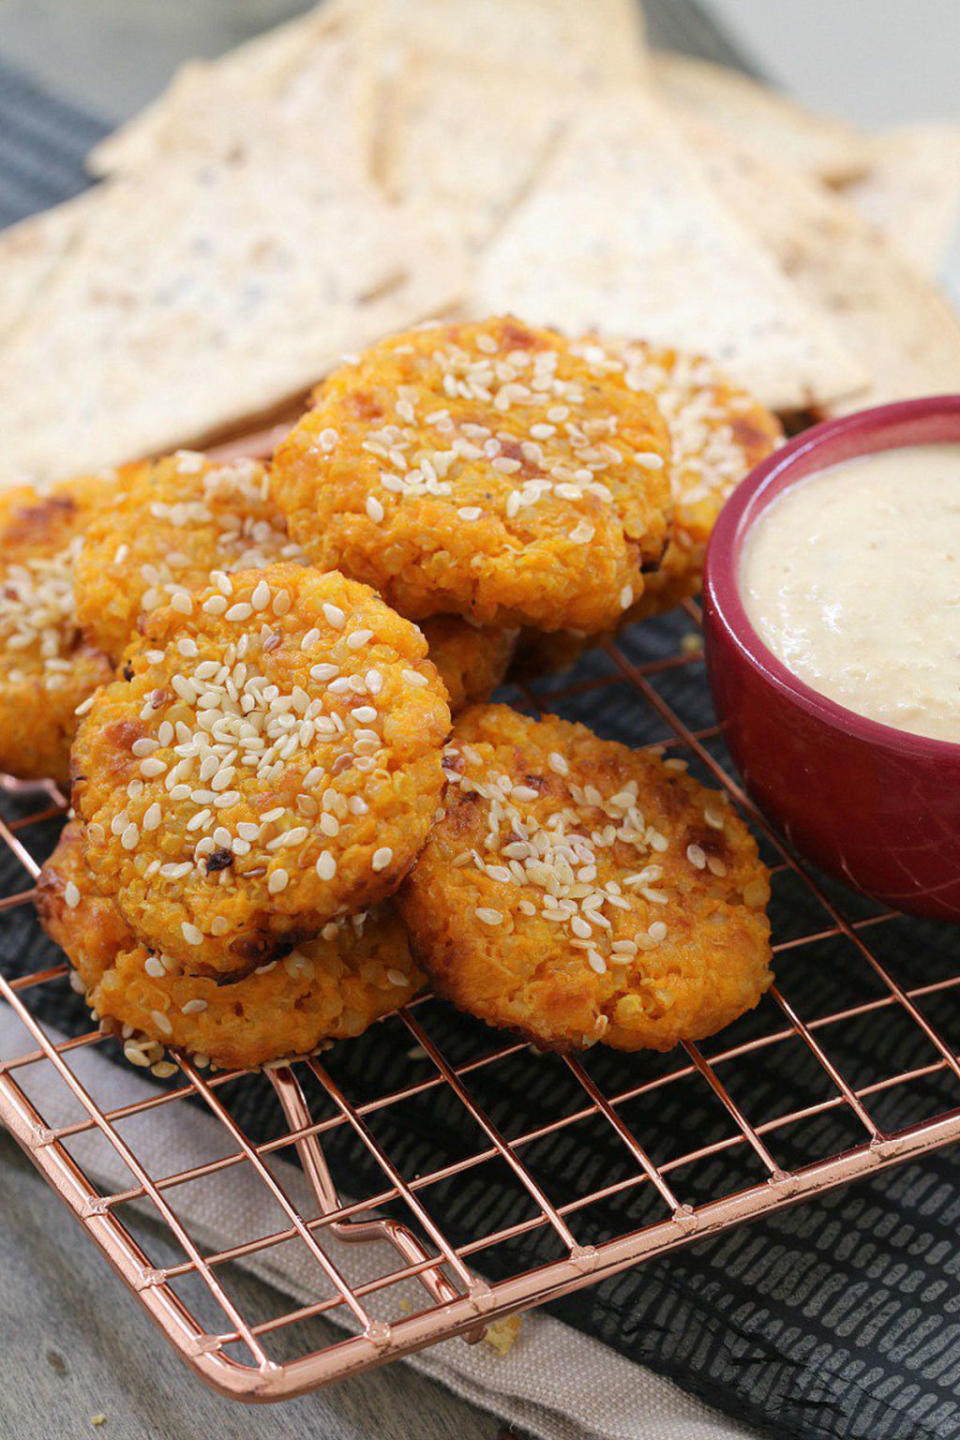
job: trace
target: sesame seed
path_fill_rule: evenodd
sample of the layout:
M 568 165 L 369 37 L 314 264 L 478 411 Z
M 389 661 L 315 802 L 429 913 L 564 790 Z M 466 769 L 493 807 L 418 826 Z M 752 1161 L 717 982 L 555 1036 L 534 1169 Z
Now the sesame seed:
M 391 968 L 386 971 L 387 978 L 394 987 L 406 987 L 409 983 L 409 977 L 405 974 L 397 969 Z
M 195 925 L 186 921 L 182 923 L 181 929 L 183 937 L 188 944 L 195 946 L 200 945 L 203 941 L 203 932 Z
M 659 942 L 666 938 L 667 927 L 664 921 L 654 921 L 648 928 L 647 933 L 652 941 Z
M 80 893 L 76 884 L 72 881 L 68 881 L 64 889 L 64 899 L 66 904 L 69 909 L 76 909 L 80 902 Z
M 347 643 L 349 649 L 353 650 L 357 650 L 364 647 L 373 637 L 374 631 L 367 629 L 361 629 L 355 631 L 348 636 Z
M 270 894 L 276 894 L 281 892 L 286 889 L 289 881 L 289 876 L 287 871 L 282 868 L 278 868 L 271 872 L 268 879 L 268 890 Z
M 329 625 L 333 628 L 339 630 L 343 628 L 346 622 L 346 616 L 343 610 L 339 607 L 328 602 L 324 602 L 322 607 L 324 615 Z
M 166 972 L 163 965 L 156 957 L 151 955 L 146 960 L 144 966 L 145 971 L 151 978 L 160 979 L 165 978 Z
M 318 857 L 315 866 L 317 875 L 323 880 L 332 880 L 336 874 L 337 868 L 337 864 L 333 855 L 328 851 L 322 851 Z
M 501 924 L 503 920 L 502 914 L 497 910 L 487 907 L 477 907 L 475 910 L 476 917 L 483 923 L 490 926 L 497 926 Z
M 153 802 L 148 808 L 144 814 L 142 821 L 142 828 L 144 832 L 150 832 L 158 828 L 162 819 L 162 810 L 159 802 Z
M 705 852 L 699 845 L 693 844 L 689 844 L 686 850 L 686 856 L 689 862 L 695 869 L 702 870 L 706 867 L 707 859 Z
M 389 847 L 380 847 L 374 853 L 372 860 L 372 867 L 375 872 L 382 871 L 390 865 L 393 859 L 393 850 Z
M 139 827 L 131 821 L 124 829 L 121 835 L 121 844 L 124 849 L 129 851 L 134 849 L 139 842 L 140 836 Z
M 161 1012 L 156 1010 L 151 1010 L 151 1019 L 158 1030 L 167 1037 L 172 1036 L 173 1030 L 170 1022 L 166 1015 Z
M 220 616 L 227 610 L 227 599 L 222 595 L 218 594 L 209 597 L 202 605 L 202 610 L 207 614 L 213 616 Z
M 251 603 L 254 611 L 261 611 L 267 608 L 271 600 L 271 593 L 270 588 L 265 580 L 261 580 L 255 587 L 251 596 Z
M 405 668 L 402 672 L 403 678 L 411 684 L 422 687 L 429 685 L 428 677 L 410 669 Z
M 376 523 L 380 523 L 384 518 L 385 512 L 382 504 L 375 496 L 369 496 L 366 501 L 366 510 L 368 517 Z
M 208 1003 L 205 999 L 194 998 L 184 1004 L 181 1008 L 182 1015 L 193 1015 L 202 1013 L 208 1009 Z

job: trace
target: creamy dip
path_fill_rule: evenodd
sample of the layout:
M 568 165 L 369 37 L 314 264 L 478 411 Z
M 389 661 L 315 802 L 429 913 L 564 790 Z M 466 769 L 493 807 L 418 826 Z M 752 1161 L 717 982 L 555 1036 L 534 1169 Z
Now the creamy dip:
M 960 742 L 960 443 L 901 448 L 852 460 L 800 481 L 771 503 L 750 529 L 741 559 L 740 586 L 747 613 L 764 642 L 797 677 L 819 692 L 858 713 L 908 732 Z

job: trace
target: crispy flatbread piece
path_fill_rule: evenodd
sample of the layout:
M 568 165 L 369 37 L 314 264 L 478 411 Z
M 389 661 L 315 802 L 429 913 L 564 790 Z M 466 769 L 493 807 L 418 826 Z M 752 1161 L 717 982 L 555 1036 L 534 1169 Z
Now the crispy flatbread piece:
M 880 229 L 899 254 L 920 274 L 935 279 L 942 272 L 960 221 L 960 125 L 931 123 L 904 126 L 879 134 L 873 140 L 873 164 L 868 174 L 850 184 L 844 192 L 867 220 Z
M 699 127 L 696 147 L 718 192 L 756 236 L 767 245 L 806 299 L 830 317 L 846 347 L 874 371 L 870 391 L 852 399 L 829 402 L 821 408 L 829 414 L 887 401 L 960 389 L 960 325 L 951 307 L 937 289 L 908 266 L 876 230 L 845 199 L 787 169 L 771 165 L 765 156 Z
M 57 476 L 153 453 L 221 429 L 239 417 L 265 413 L 321 375 L 342 353 L 438 312 L 461 294 L 464 283 L 461 254 L 422 232 L 402 209 L 386 204 L 374 190 L 315 164 L 311 157 L 267 134 L 223 163 L 172 161 L 113 184 L 86 225 L 82 243 L 43 291 L 5 349 L 0 370 L 0 407 L 5 429 L 0 481 Z
M 868 172 L 873 162 L 870 138 L 846 122 L 809 111 L 789 97 L 740 72 L 700 59 L 670 52 L 656 52 L 651 59 L 654 78 L 664 100 L 714 126 L 733 138 L 746 140 L 780 164 L 787 164 L 829 184 L 844 183 Z
M 840 399 L 864 387 L 869 376 L 844 349 L 826 320 L 806 305 L 772 259 L 723 205 L 662 106 L 637 90 L 611 92 L 574 120 L 543 176 L 481 258 L 470 306 L 476 315 L 512 310 L 531 322 L 555 324 L 574 332 L 588 329 L 641 335 L 649 340 L 707 354 L 770 408 L 789 408 Z

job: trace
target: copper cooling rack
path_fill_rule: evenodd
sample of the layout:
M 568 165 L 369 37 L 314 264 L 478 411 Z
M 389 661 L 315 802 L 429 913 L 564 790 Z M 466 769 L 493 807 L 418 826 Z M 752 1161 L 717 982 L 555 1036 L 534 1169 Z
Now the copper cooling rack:
M 650 648 L 642 626 L 618 645 L 609 644 L 565 680 L 513 692 L 520 706 L 613 717 L 635 739 L 686 757 L 695 773 L 725 787 L 753 826 L 773 870 L 778 983 L 755 1013 L 713 1040 L 662 1056 L 615 1056 L 601 1047 L 580 1058 L 544 1057 L 498 1033 L 459 1020 L 429 995 L 384 1021 L 364 1038 L 272 1074 L 273 1092 L 259 1076 L 199 1070 L 180 1057 L 176 1074 L 130 1105 L 99 1102 L 78 1075 L 80 1051 L 117 1044 L 93 1028 L 54 1043 L 37 998 L 69 981 L 60 963 L 0 980 L 0 993 L 22 1021 L 25 1048 L 0 1062 L 0 1117 L 181 1355 L 217 1390 L 246 1401 L 286 1398 L 455 1335 L 473 1339 L 495 1318 L 552 1300 L 667 1252 L 960 1138 L 960 1062 L 939 1024 L 937 1003 L 960 1000 L 960 959 L 901 977 L 899 961 L 925 936 L 932 957 L 943 933 L 886 912 L 807 873 L 755 813 L 728 768 L 717 727 L 691 721 L 682 696 L 704 691 L 693 606 L 662 642 Z M 177 1197 L 236 1166 L 271 1198 L 275 1224 L 223 1236 L 219 1250 L 205 1249 L 180 1217 Z M 229 1294 L 229 1262 L 299 1245 L 305 1270 L 315 1276 L 315 1299 L 269 1314 L 243 1313 Z M 218 1151 L 183 1168 L 153 1174 L 128 1137 L 139 1118 L 160 1110 L 173 1120 L 189 1104 L 216 1119 Z M 53 787 L 27 799 L 11 786 L 0 838 L 18 860 L 23 883 L 0 900 L 3 921 L 30 902 L 39 864 L 30 839 L 65 803 Z M 389 1030 L 406 1067 L 378 1090 L 376 1061 L 353 1080 L 338 1078 L 337 1056 L 365 1043 L 373 1056 Z M 104 1194 L 76 1156 L 76 1141 L 98 1133 L 130 1173 L 127 1187 Z M 29 1076 L 51 1066 L 80 1109 L 70 1124 L 52 1124 L 31 1102 Z M 356 1282 L 332 1256 L 328 1238 L 379 1240 L 380 1270 Z M 509 1094 L 524 1095 L 544 1066 L 556 1067 L 545 1112 L 526 1130 L 510 1124 Z M 268 1139 L 236 1120 L 233 1099 L 258 1084 L 275 1112 Z M 480 1221 L 464 1219 L 463 1194 L 486 1194 L 490 1166 L 497 1167 L 499 1194 L 512 1188 L 519 1200 Z M 391 1120 L 416 1103 L 428 1117 L 413 1155 L 397 1156 Z M 298 1206 L 277 1177 L 275 1160 L 297 1156 L 316 1208 Z M 463 1140 L 455 1156 L 434 1141 L 429 1117 L 444 1110 L 462 1115 Z M 302 1323 L 321 1314 L 346 1323 L 326 1349 L 298 1340 Z M 566 1146 L 579 1182 L 553 1194 L 544 1156 Z M 165 1242 L 152 1254 L 127 1221 L 131 1201 L 150 1211 Z M 777 1093 L 806 1066 L 805 1104 L 785 1106 Z M 336 1185 L 325 1161 L 346 1141 L 355 1146 L 356 1163 L 340 1165 Z M 670 1144 L 656 1121 L 682 1096 L 669 1125 Z

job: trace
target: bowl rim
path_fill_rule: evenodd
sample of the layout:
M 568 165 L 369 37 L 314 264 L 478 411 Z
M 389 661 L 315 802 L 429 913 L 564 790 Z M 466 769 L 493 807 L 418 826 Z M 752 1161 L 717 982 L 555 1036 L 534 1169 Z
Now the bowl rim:
M 948 393 L 872 407 L 817 424 L 794 437 L 759 463 L 733 491 L 720 513 L 709 540 L 704 566 L 704 599 L 708 617 L 715 618 L 744 660 L 787 700 L 817 720 L 861 742 L 914 758 L 960 762 L 960 742 L 915 734 L 860 714 L 821 693 L 791 672 L 762 639 L 748 615 L 740 590 L 739 563 L 747 533 L 774 498 L 790 488 L 790 482 L 778 484 L 784 475 L 838 439 L 854 440 L 856 446 L 847 459 L 910 446 L 951 443 L 942 439 L 889 439 L 898 427 L 941 417 L 955 417 L 957 425 L 956 443 L 960 444 L 960 394 Z M 826 458 L 822 466 L 811 465 L 794 484 L 843 462 Z

